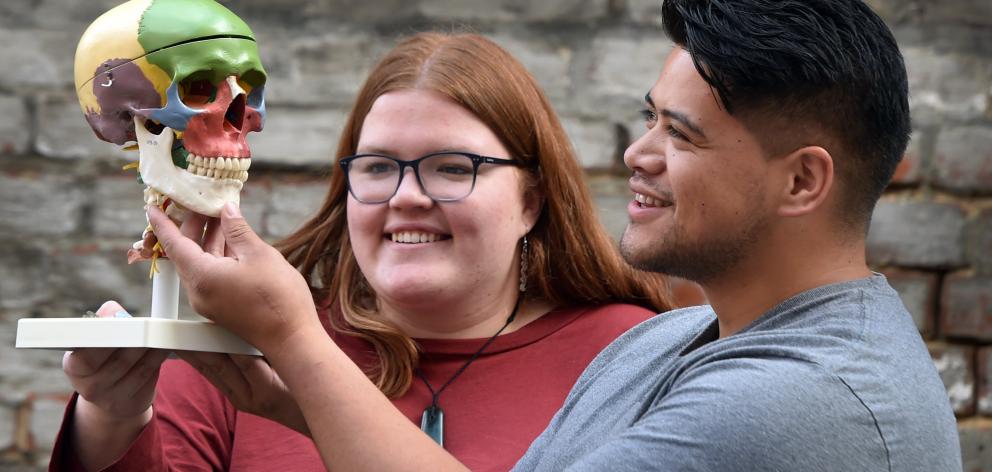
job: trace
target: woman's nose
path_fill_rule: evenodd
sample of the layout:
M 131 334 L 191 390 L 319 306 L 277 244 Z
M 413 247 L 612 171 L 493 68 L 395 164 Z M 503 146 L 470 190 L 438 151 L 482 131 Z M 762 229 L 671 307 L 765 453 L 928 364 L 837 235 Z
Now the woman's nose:
M 429 207 L 433 204 L 433 200 L 426 194 L 419 181 L 413 169 L 405 169 L 400 177 L 399 185 L 395 193 L 389 202 L 390 206 L 399 208 L 412 207 Z

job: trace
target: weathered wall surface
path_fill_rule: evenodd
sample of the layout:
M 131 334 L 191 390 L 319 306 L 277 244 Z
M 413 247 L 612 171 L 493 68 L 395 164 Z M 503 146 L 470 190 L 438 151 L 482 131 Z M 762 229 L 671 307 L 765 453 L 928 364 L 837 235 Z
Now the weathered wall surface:
M 243 200 L 248 220 L 268 239 L 283 237 L 315 209 L 324 193 L 331 155 L 352 98 L 374 60 L 401 36 L 426 29 L 471 30 L 487 34 L 511 51 L 536 75 L 561 114 L 595 190 L 602 220 L 618 235 L 626 221 L 624 173 L 617 161 L 628 141 L 642 131 L 638 112 L 642 95 L 653 84 L 668 46 L 659 28 L 659 0 L 374 0 L 235 0 L 223 2 L 246 19 L 256 32 L 269 75 L 267 131 L 252 138 L 255 161 Z M 16 319 L 23 317 L 76 316 L 110 298 L 120 300 L 135 313 L 146 313 L 150 290 L 145 266 L 126 266 L 123 253 L 143 228 L 141 187 L 120 167 L 134 157 L 94 138 L 78 110 L 72 84 L 72 60 L 76 42 L 87 24 L 117 0 L 4 0 L 0 5 L 0 470 L 43 470 L 70 388 L 60 371 L 61 352 L 13 350 Z M 903 49 L 910 74 L 915 133 L 898 178 L 877 209 L 869 240 L 872 265 L 891 276 L 927 340 L 959 418 L 966 470 L 992 470 L 992 3 L 988 0 L 872 0 L 872 4 L 890 23 Z

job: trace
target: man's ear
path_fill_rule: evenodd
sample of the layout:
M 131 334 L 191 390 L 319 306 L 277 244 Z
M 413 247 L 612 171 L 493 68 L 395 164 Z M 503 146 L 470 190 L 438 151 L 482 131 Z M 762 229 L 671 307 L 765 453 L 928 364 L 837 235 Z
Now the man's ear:
M 834 179 L 834 171 L 833 158 L 824 148 L 817 146 L 808 146 L 796 150 L 783 158 L 781 163 L 785 178 L 777 213 L 781 216 L 799 216 L 809 214 L 822 206 L 833 189 Z

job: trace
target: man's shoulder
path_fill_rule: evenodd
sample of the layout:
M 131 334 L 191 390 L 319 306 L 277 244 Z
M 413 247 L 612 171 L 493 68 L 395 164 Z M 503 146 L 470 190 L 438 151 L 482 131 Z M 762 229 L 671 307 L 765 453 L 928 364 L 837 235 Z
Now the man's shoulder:
M 632 327 L 607 346 L 587 369 L 588 374 L 615 362 L 631 363 L 631 365 L 652 364 L 667 362 L 698 335 L 714 322 L 716 317 L 711 308 L 706 305 L 673 310 L 658 314 Z
M 673 332 L 699 332 L 716 320 L 716 314 L 709 305 L 699 305 L 674 309 L 657 315 L 643 325 L 643 335 L 652 336 L 669 334 Z
M 622 335 L 617 340 L 623 339 L 624 345 L 634 341 L 661 337 L 671 339 L 679 333 L 683 333 L 703 328 L 716 319 L 712 309 L 708 306 L 697 306 L 677 309 L 665 312 L 657 313 L 636 305 L 619 303 L 569 309 L 579 313 L 575 324 L 582 325 L 582 329 L 587 330 L 593 328 L 622 328 Z
M 627 347 L 641 343 L 654 344 L 663 340 L 666 344 L 674 342 L 686 343 L 704 330 L 716 320 L 716 316 L 711 307 L 707 305 L 696 306 L 676 309 L 658 314 L 632 328 L 616 341 L 620 344 Z

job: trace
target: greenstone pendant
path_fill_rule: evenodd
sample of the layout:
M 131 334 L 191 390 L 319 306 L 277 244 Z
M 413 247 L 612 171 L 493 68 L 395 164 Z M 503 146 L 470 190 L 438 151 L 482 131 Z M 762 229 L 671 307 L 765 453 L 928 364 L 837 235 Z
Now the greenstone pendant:
M 432 405 L 424 410 L 421 423 L 421 430 L 423 431 L 437 443 L 442 447 L 444 446 L 443 438 L 444 434 L 444 413 L 439 407 Z

